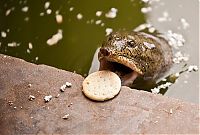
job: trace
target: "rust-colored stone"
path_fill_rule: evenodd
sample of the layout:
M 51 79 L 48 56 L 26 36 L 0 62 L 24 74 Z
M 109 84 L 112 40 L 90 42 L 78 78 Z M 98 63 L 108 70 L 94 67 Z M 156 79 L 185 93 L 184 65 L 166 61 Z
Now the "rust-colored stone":
M 161 95 L 157 95 L 142 91 L 133 90 L 123 86 L 119 95 L 112 100 L 104 102 L 95 102 L 88 99 L 82 94 L 82 82 L 84 78 L 82 76 L 66 71 L 43 65 L 35 65 L 16 58 L 0 55 L 0 118 L 0 134 L 3 135 L 14 134 L 57 133 L 69 134 L 94 133 L 102 134 L 105 133 L 151 133 L 155 134 L 162 133 L 179 133 L 198 134 L 199 130 L 199 110 L 197 105 L 166 97 Z M 66 89 L 64 92 L 60 92 L 60 87 L 67 82 L 72 83 L 72 87 Z M 51 94 L 53 97 L 49 102 L 45 103 L 43 97 Z M 34 100 L 30 101 L 28 100 L 30 95 L 36 96 Z M 65 114 L 69 114 L 68 119 L 62 119 Z M 59 97 L 55 98 L 59 93 Z

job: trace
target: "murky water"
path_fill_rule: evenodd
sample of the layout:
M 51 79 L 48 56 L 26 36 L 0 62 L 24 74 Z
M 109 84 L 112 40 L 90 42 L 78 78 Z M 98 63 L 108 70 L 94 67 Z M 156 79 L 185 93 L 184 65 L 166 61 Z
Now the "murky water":
M 71 71 L 75 71 L 83 75 L 87 74 L 96 48 L 101 45 L 101 43 L 105 37 L 105 32 L 106 28 L 111 28 L 114 30 L 123 29 L 132 30 L 132 29 L 145 21 L 145 16 L 139 11 L 144 4 L 139 0 L 132 1 L 128 0 L 119 1 L 117 0 L 97 0 L 93 1 L 89 0 L 80 1 L 74 0 L 61 0 L 57 1 L 49 0 L 50 4 L 49 8 L 45 9 L 45 5 L 46 1 L 20 0 L 22 1 L 8 0 L 0 0 L 0 30 L 7 33 L 6 38 L 0 38 L 1 45 L 0 52 L 1 53 L 25 59 L 25 60 L 39 64 L 45 64 Z M 63 33 L 63 38 L 57 44 L 50 46 L 45 42 L 57 33 L 58 29 L 62 29 Z M 111 8 L 115 8 L 118 10 L 116 18 L 108 18 L 104 16 Z M 55 21 L 56 11 L 63 16 L 63 23 L 59 24 Z M 13 42 L 20 43 L 19 47 L 8 47 L 8 44 Z M 28 45 L 29 41 L 33 46 L 29 53 L 27 53 Z M 28 6 L 28 12 L 23 12 L 22 8 Z M 98 17 L 96 14 L 97 11 L 102 11 L 102 15 Z M 82 19 L 77 19 L 78 14 L 82 14 Z M 5 16 L 7 11 L 11 10 L 9 15 Z M 51 14 L 47 14 L 48 10 L 52 12 Z M 9 29 L 9 33 L 5 31 Z
M 183 35 L 185 40 L 186 40 L 185 45 L 174 51 L 175 54 L 179 51 L 190 59 L 174 65 L 172 69 L 167 75 L 183 71 L 187 66 L 192 65 L 198 65 L 199 52 L 198 51 L 198 34 L 198 0 L 185 1 L 179 0 L 151 0 L 150 5 L 146 4 L 142 0 L 97 0 L 93 1 L 89 0 L 55 0 L 44 1 L 22 0 L 0 0 L 0 53 L 24 59 L 27 61 L 39 64 L 44 64 L 71 71 L 74 71 L 83 75 L 87 74 L 90 68 L 95 51 L 100 46 L 106 35 L 106 28 L 111 28 L 115 31 L 116 30 L 123 29 L 132 30 L 142 23 L 149 22 L 160 32 L 165 33 L 169 30 Z M 178 78 L 175 83 L 168 88 L 166 95 L 194 102 L 198 102 L 198 91 L 199 87 L 198 72 L 183 72 Z M 109 17 L 104 15 L 110 11 L 111 11 L 111 7 L 117 10 L 116 17 Z M 52 36 L 53 36 L 60 39 L 53 45 L 49 44 L 49 39 L 53 40 Z M 56 14 L 62 15 L 61 23 L 56 21 Z

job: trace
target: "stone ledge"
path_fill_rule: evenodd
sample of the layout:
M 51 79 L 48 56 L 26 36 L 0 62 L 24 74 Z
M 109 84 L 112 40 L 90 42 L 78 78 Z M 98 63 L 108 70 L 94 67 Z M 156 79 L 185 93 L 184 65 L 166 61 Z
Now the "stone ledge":
M 6 56 L 0 54 L 0 117 L 0 135 L 15 134 L 33 134 L 38 133 L 47 134 L 54 133 L 71 134 L 96 133 L 100 134 L 107 133 L 111 134 L 114 133 L 120 134 L 131 133 L 154 134 L 164 133 L 175 134 L 180 134 L 184 133 L 191 134 L 199 134 L 199 110 L 198 105 L 159 95 L 152 94 L 147 92 L 134 90 L 127 87 L 123 87 L 119 95 L 112 100 L 104 102 L 95 102 L 88 99 L 81 93 L 83 77 L 79 75 L 44 65 L 37 65 L 26 62 L 17 58 Z M 65 90 L 65 92 L 60 92 L 60 87 L 67 81 L 72 83 L 72 87 Z M 51 101 L 45 104 L 43 97 L 51 94 L 53 97 Z M 34 101 L 29 101 L 29 95 L 34 95 L 35 97 Z M 61 118 L 68 113 L 69 115 L 68 119 L 65 120 Z M 57 98 L 54 97 L 59 94 L 61 95 Z

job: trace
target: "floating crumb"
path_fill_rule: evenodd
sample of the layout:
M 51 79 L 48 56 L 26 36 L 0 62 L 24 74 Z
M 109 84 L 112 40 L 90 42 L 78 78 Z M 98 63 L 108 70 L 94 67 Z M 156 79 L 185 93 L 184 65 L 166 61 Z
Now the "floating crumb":
M 13 7 L 11 8 L 7 10 L 6 9 L 5 16 L 6 16 L 10 15 L 11 11 L 14 11 L 15 7 Z
M 107 36 L 113 32 L 113 29 L 111 28 L 106 28 L 105 33 L 106 31 L 106 36 Z
M 117 15 L 118 9 L 114 8 L 111 8 L 110 11 L 105 14 L 105 17 L 108 18 L 115 18 Z
M 173 30 L 168 30 L 167 32 L 162 35 L 158 35 L 164 38 L 168 41 L 169 45 L 171 45 L 173 48 L 178 49 L 184 45 L 185 41 L 185 40 L 181 34 L 175 33 L 171 31 Z
M 46 2 L 45 3 L 44 8 L 47 9 L 50 7 L 50 2 L 48 1 Z
M 97 17 L 100 17 L 102 15 L 102 11 L 97 11 L 96 14 Z
M 189 24 L 186 20 L 187 19 L 181 18 L 180 21 L 182 25 L 183 29 L 187 29 L 190 25 Z
M 35 60 L 38 61 L 39 57 L 35 57 Z
M 150 7 L 145 7 L 141 8 L 141 10 L 142 13 L 147 13 L 152 11 L 152 8 Z
M 184 55 L 179 51 L 175 53 L 173 60 L 173 62 L 177 64 L 183 62 L 184 61 L 188 61 L 189 60 L 189 56 L 185 54 Z
M 167 82 L 164 84 L 162 84 L 152 89 L 151 88 L 152 93 L 157 94 L 160 92 L 160 89 L 165 89 L 171 86 L 173 84 L 171 82 Z
M 7 34 L 6 32 L 2 31 L 1 33 L 1 37 L 4 38 L 6 38 Z
M 62 117 L 64 119 L 68 119 L 69 118 L 69 114 L 67 114 Z
M 30 51 L 31 50 L 27 49 L 27 53 L 30 53 Z
M 47 9 L 46 12 L 47 14 L 51 14 L 52 12 L 52 10 L 51 9 Z
M 49 102 L 52 98 L 52 95 L 48 95 L 50 96 L 45 96 L 44 99 L 45 102 Z
M 151 27 L 147 30 L 151 33 L 154 33 L 156 29 L 153 27 Z
M 63 18 L 62 15 L 58 14 L 56 16 L 56 21 L 59 25 L 60 24 L 63 22 Z
M 62 32 L 61 28 L 60 30 L 59 28 L 58 32 L 49 39 L 47 40 L 47 44 L 50 46 L 57 44 L 63 37 Z
M 13 10 L 9 9 L 7 10 L 6 11 L 5 16 L 8 16 L 11 12 Z
M 13 42 L 12 43 L 8 43 L 8 47 L 16 47 L 20 45 L 19 43 Z
M 150 30 L 152 34 L 155 30 L 155 28 L 149 23 L 144 23 L 142 24 L 141 24 L 134 29 L 133 31 L 138 32 L 143 30 L 147 28 L 149 29 L 149 32 Z
M 83 18 L 83 15 L 80 13 L 77 14 L 77 19 L 80 20 Z
M 40 16 L 44 16 L 44 12 L 42 12 L 41 11 Z
M 195 65 L 191 65 L 189 66 L 187 71 L 189 72 L 194 71 L 198 71 L 198 67 Z
M 101 27 L 102 27 L 106 24 L 103 23 L 101 23 Z
M 98 20 L 94 23 L 97 25 L 101 24 L 102 20 Z
M 35 96 L 31 95 L 29 95 L 29 100 L 32 101 L 35 99 Z
M 69 10 L 70 12 L 74 10 L 74 7 L 70 7 Z
M 145 3 L 148 3 L 150 1 L 148 0 L 141 0 Z
M 158 18 L 158 22 L 161 22 L 169 21 L 173 20 L 169 17 L 169 13 L 166 11 L 165 10 L 162 14 L 162 15 L 163 16 Z
M 33 49 L 33 47 L 32 43 L 28 42 L 30 43 L 28 43 L 29 49 Z
M 28 12 L 29 8 L 30 7 L 26 6 L 21 9 L 23 13 L 24 12 Z
M 161 91 L 160 90 L 159 88 L 155 88 L 151 89 L 151 92 L 155 94 L 157 94 Z
M 28 22 L 26 21 L 29 21 L 30 18 L 29 17 L 25 17 L 24 20 L 24 21 Z

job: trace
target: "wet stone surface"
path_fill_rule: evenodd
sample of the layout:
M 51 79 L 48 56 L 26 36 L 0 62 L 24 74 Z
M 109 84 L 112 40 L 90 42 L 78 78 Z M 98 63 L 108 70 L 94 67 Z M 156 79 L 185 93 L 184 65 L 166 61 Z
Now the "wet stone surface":
M 44 65 L 35 65 L 16 58 L 0 55 L 0 118 L 0 135 L 14 134 L 57 133 L 73 134 L 88 133 L 168 133 L 179 133 L 198 134 L 199 130 L 199 112 L 198 105 L 181 101 L 176 99 L 169 98 L 164 96 L 141 91 L 132 90 L 127 87 L 122 87 L 121 91 L 117 97 L 112 100 L 104 102 L 95 102 L 88 99 L 82 94 L 82 83 L 84 79 L 83 77 L 77 74 L 61 70 Z M 60 87 L 67 82 L 73 84 L 63 92 L 60 91 Z M 44 102 L 44 97 L 51 95 L 53 96 L 49 102 Z M 30 101 L 29 95 L 34 95 L 35 99 Z

